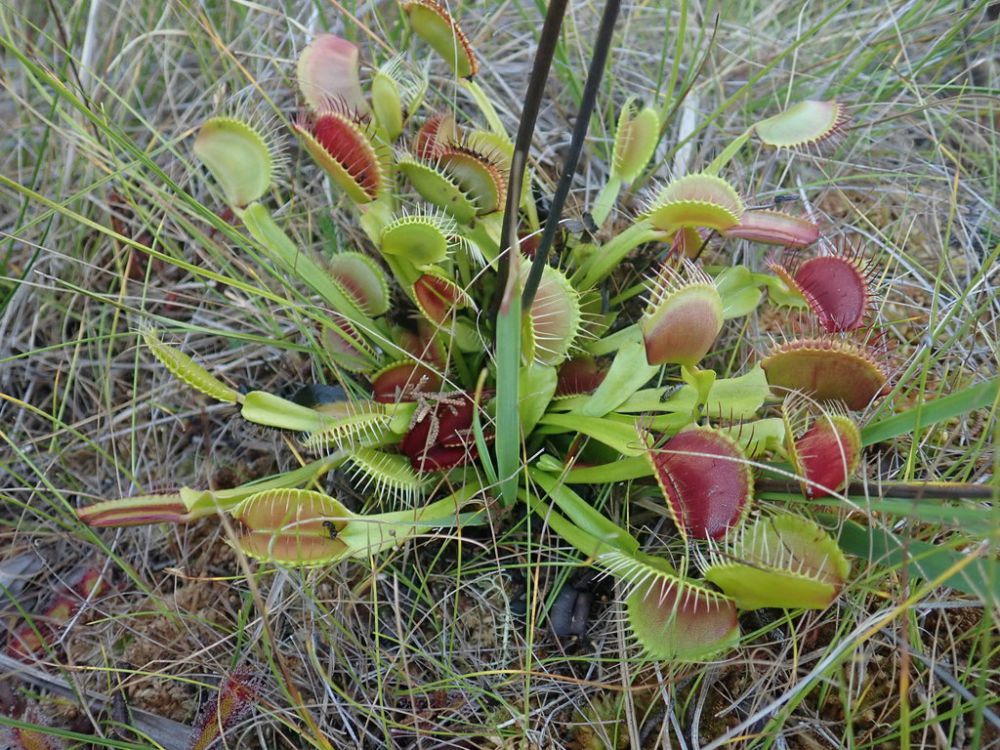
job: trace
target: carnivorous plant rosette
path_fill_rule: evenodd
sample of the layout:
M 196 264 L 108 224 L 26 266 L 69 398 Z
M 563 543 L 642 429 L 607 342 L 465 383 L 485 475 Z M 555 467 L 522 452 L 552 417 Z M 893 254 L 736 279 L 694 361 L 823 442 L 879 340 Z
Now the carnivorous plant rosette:
M 227 491 L 196 490 L 112 500 L 79 509 L 80 519 L 96 527 L 189 522 L 229 513 L 237 549 L 267 565 L 308 566 L 372 557 L 427 533 L 487 522 L 486 507 L 509 511 L 504 485 L 590 563 L 616 579 L 631 633 L 648 657 L 681 661 L 711 658 L 739 643 L 739 611 L 764 607 L 830 607 L 849 581 L 849 565 L 826 528 L 802 514 L 802 502 L 780 510 L 759 505 L 755 488 L 760 473 L 791 471 L 812 501 L 842 492 L 862 464 L 856 416 L 884 392 L 892 369 L 879 351 L 871 269 L 856 255 L 830 251 L 815 220 L 753 205 L 725 173 L 728 162 L 755 135 L 766 147 L 802 151 L 835 139 L 844 130 L 845 110 L 838 102 L 803 102 L 746 129 L 704 169 L 667 179 L 635 216 L 610 218 L 618 195 L 647 171 L 664 130 L 662 106 L 628 98 L 617 117 L 609 181 L 594 204 L 598 234 L 562 232 L 557 256 L 532 269 L 539 243 L 501 247 L 505 205 L 511 204 L 518 236 L 537 238 L 544 228 L 531 192 L 543 183 L 530 168 L 521 184 L 514 144 L 476 78 L 480 60 L 454 18 L 434 0 L 414 0 L 401 5 L 417 39 L 440 55 L 452 84 L 467 93 L 479 113 L 452 111 L 429 92 L 424 69 L 404 54 L 376 64 L 369 80 L 361 72 L 357 47 L 326 33 L 304 48 L 297 70 L 304 112 L 291 128 L 367 241 L 314 250 L 294 240 L 267 206 L 282 163 L 277 134 L 254 118 L 218 117 L 206 121 L 193 146 L 263 259 L 281 268 L 310 301 L 310 348 L 316 380 L 281 394 L 235 388 L 150 331 L 143 334 L 146 347 L 162 366 L 197 392 L 230 406 L 251 422 L 280 430 L 301 459 L 300 468 Z M 649 548 L 570 487 L 630 481 L 646 484 L 673 529 L 672 539 Z M 804 335 L 782 331 L 758 362 L 733 352 L 730 333 L 763 302 L 765 289 L 781 302 L 796 305 L 821 329 Z M 783 248 L 771 260 L 772 275 L 729 263 L 727 251 L 744 242 L 748 258 L 763 244 Z M 343 473 L 366 499 L 363 509 L 323 491 L 328 473 Z M 506 329 L 494 301 L 509 305 L 529 283 L 538 288 Z M 522 465 L 505 474 L 500 446 L 514 444 Z M 498 341 L 513 334 L 515 359 L 500 358 Z M 611 501 L 625 507 L 629 493 L 615 491 Z M 518 393 L 515 405 L 497 394 Z

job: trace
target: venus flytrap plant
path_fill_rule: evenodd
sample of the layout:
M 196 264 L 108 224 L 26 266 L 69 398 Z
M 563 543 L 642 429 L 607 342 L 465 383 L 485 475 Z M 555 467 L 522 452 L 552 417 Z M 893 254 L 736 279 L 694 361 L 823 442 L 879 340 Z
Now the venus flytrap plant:
M 711 349 L 723 325 L 723 301 L 712 279 L 685 259 L 678 270 L 668 263 L 663 264 L 653 283 L 648 309 L 639 324 L 649 365 L 661 365 L 671 363 L 691 367 L 697 365 Z
M 308 106 L 316 112 L 333 103 L 340 102 L 345 110 L 365 114 L 370 110 L 359 80 L 359 51 L 356 45 L 333 34 L 321 33 L 300 53 L 296 69 L 296 73 L 299 89 Z
M 753 474 L 739 445 L 728 435 L 708 427 L 695 426 L 683 429 L 658 447 L 650 447 L 646 454 L 665 499 L 671 517 L 682 536 L 717 539 L 722 537 L 733 527 L 739 525 L 749 512 L 753 499 Z
M 398 546 L 408 539 L 436 528 L 481 522 L 481 514 L 459 512 L 477 493 L 479 486 L 471 483 L 452 495 L 422 507 L 388 513 L 360 515 L 351 512 L 333 497 L 320 492 L 296 489 L 267 490 L 249 496 L 233 509 L 232 514 L 239 526 L 234 544 L 247 556 L 267 562 L 297 566 L 323 565 L 349 558 L 363 559 Z
M 188 523 L 224 512 L 230 511 L 251 495 L 271 489 L 293 488 L 312 485 L 327 472 L 336 468 L 346 461 L 347 453 L 340 453 L 311 462 L 299 468 L 268 479 L 252 482 L 226 490 L 201 490 L 183 486 L 174 493 L 143 495 L 96 503 L 80 509 L 77 513 L 83 522 L 95 527 L 117 527 L 158 523 Z
M 780 149 L 800 149 L 836 141 L 840 138 L 850 119 L 844 105 L 835 100 L 822 101 L 806 100 L 795 104 L 780 113 L 753 124 L 739 136 L 727 145 L 705 171 L 710 174 L 718 174 L 748 141 L 755 133 L 764 145 Z
M 219 688 L 219 694 L 205 703 L 195 720 L 195 734 L 188 746 L 188 750 L 207 750 L 226 742 L 227 735 L 245 719 L 251 715 L 258 700 L 262 684 L 261 675 L 257 675 L 247 668 L 242 667 L 234 670 L 226 676 Z
M 550 2 L 515 144 L 511 144 L 488 95 L 474 80 L 480 62 L 457 22 L 434 0 L 411 0 L 401 5 L 415 36 L 441 56 L 480 110 L 489 130 L 464 113 L 441 112 L 404 52 L 363 79 L 355 45 L 321 34 L 303 53 L 297 73 L 306 110 L 292 130 L 341 195 L 368 242 L 318 258 L 298 246 L 263 203 L 282 168 L 274 132 L 249 118 L 212 118 L 199 133 L 194 149 L 265 256 L 319 298 L 317 368 L 338 385 L 307 385 L 290 398 L 258 390 L 241 393 L 150 331 L 145 344 L 169 373 L 212 399 L 234 405 L 246 420 L 285 431 L 297 447 L 317 460 L 282 475 L 221 492 L 193 490 L 108 501 L 79 510 L 81 520 L 95 526 L 190 522 L 222 513 L 232 516 L 236 547 L 267 564 L 303 566 L 367 559 L 431 530 L 484 522 L 495 492 L 502 510 L 521 499 L 559 536 L 620 582 L 630 629 L 649 658 L 687 661 L 714 657 L 737 642 L 740 609 L 829 607 L 849 580 L 848 564 L 828 534 L 809 519 L 780 511 L 752 518 L 759 473 L 791 467 L 810 500 L 846 491 L 860 464 L 861 437 L 851 412 L 864 409 L 887 390 L 889 365 L 879 347 L 871 268 L 854 253 L 829 249 L 816 222 L 754 205 L 724 174 L 728 163 L 752 137 L 776 149 L 806 149 L 835 139 L 845 128 L 845 109 L 837 102 L 805 102 L 750 126 L 702 170 L 667 181 L 634 217 L 614 218 L 603 244 L 570 233 L 555 243 L 563 205 L 583 145 L 617 14 L 617 3 L 608 3 L 563 173 L 543 228 L 538 223 L 531 192 L 538 181 L 526 158 L 566 2 Z M 644 550 L 628 527 L 616 525 L 569 487 L 622 481 L 644 482 L 657 489 L 677 535 L 660 550 Z M 598 225 L 606 224 L 620 190 L 644 172 L 665 125 L 658 102 L 642 107 L 627 98 L 617 123 L 611 173 L 592 208 Z M 766 288 L 771 304 L 794 305 L 817 327 L 815 335 L 786 339 L 732 373 L 718 368 L 726 329 L 761 306 Z M 768 273 L 702 264 L 703 252 L 740 242 L 778 246 Z M 364 514 L 320 490 L 327 472 L 339 472 L 368 497 Z M 646 288 L 624 262 L 636 250 L 643 267 L 657 269 Z M 645 311 L 637 315 L 627 301 L 645 292 Z M 541 230 L 536 246 L 518 239 Z
M 865 262 L 856 251 L 842 249 L 837 252 L 803 259 L 795 256 L 772 260 L 769 264 L 772 271 L 802 296 L 825 330 L 829 333 L 846 332 L 856 330 L 865 326 L 874 309 L 874 278 L 876 270 L 871 262 Z
M 635 180 L 645 168 L 652 156 L 659 138 L 661 124 L 659 114 L 655 108 L 648 106 L 640 107 L 635 98 L 629 98 L 622 107 L 615 133 L 610 174 L 607 181 L 595 200 L 590 214 L 598 227 L 603 225 L 615 204 L 622 186 Z
M 831 336 L 798 339 L 791 339 L 774 345 L 761 364 L 772 387 L 784 391 L 799 390 L 822 402 L 841 402 L 854 411 L 863 409 L 884 391 L 889 376 L 884 365 L 880 363 L 881 351 L 863 338 L 839 338 Z

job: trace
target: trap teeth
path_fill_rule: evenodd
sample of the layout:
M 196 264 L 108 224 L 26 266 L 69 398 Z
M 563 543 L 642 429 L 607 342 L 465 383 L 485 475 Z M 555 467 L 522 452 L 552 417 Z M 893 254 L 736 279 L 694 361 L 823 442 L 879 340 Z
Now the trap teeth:
M 653 155 L 660 133 L 660 120 L 657 111 L 651 107 L 638 108 L 634 98 L 630 98 L 622 109 L 617 125 L 613 154 L 612 173 L 624 182 L 629 183 L 636 179 Z
M 454 239 L 457 234 L 456 224 L 447 214 L 433 209 L 429 212 L 402 214 L 393 219 L 381 230 L 379 249 L 383 254 L 402 257 L 420 268 L 444 261 L 455 243 Z
M 794 148 L 817 144 L 838 137 L 849 121 L 849 117 L 844 106 L 835 100 L 823 101 L 806 100 L 798 103 L 783 112 L 757 123 L 754 127 L 756 134 L 765 144 L 780 148 Z
M 443 6 L 433 0 L 411 0 L 402 6 L 415 33 L 435 50 L 442 59 L 450 66 L 457 77 L 464 78 L 472 77 L 478 72 L 479 66 L 476 56 L 467 38 L 450 14 Z
M 280 162 L 281 158 L 275 144 L 275 135 L 268 123 L 248 121 L 234 117 L 214 117 L 205 122 L 196 137 L 193 149 L 196 156 L 209 170 L 223 191 L 227 202 L 230 206 L 239 208 L 258 200 L 265 195 L 273 182 L 276 162 Z
M 882 392 L 888 379 L 885 369 L 876 361 L 870 348 L 848 340 L 828 336 L 793 340 L 776 345 L 761 364 L 766 374 L 769 385 L 783 395 L 790 391 L 801 391 L 822 403 L 842 402 L 851 410 L 862 410 Z
M 738 223 L 744 212 L 743 203 L 735 189 L 725 180 L 714 175 L 699 173 L 678 178 L 667 184 L 647 205 L 643 215 L 657 230 L 675 232 L 683 228 L 707 228 L 719 231 L 729 229 Z
M 782 405 L 782 416 L 785 426 L 785 447 L 795 471 L 800 477 L 803 494 L 810 498 L 821 498 L 844 489 L 860 463 L 861 455 L 861 436 L 858 426 L 847 414 L 843 407 L 835 405 L 824 410 L 802 394 L 794 393 L 785 399 Z
M 858 260 L 857 256 L 844 252 L 801 260 L 786 253 L 780 260 L 773 260 L 769 263 L 771 270 L 789 286 L 800 293 L 827 333 L 854 331 L 864 327 L 873 308 L 873 294 L 870 279 L 871 269 Z
M 332 106 L 304 118 L 294 126 L 303 143 L 314 159 L 352 200 L 360 204 L 376 200 L 387 186 L 388 154 L 385 146 L 375 141 L 370 122 L 366 119 L 352 114 L 340 107 Z

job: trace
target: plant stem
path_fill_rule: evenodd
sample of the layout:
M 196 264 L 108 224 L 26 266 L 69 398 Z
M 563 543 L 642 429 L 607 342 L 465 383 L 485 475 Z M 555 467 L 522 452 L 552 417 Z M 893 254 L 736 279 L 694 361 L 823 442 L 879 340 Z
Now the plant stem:
M 582 99 L 577 114 L 572 137 L 538 248 L 525 284 L 521 303 L 525 310 L 530 309 L 558 228 L 560 219 L 581 154 L 603 74 L 607 61 L 615 25 L 620 9 L 620 0 L 608 0 L 605 5 L 586 80 Z
M 948 500 L 952 499 L 987 500 L 992 498 L 994 490 L 990 485 L 966 483 L 928 482 L 915 481 L 907 482 L 869 482 L 855 481 L 850 483 L 843 494 L 849 496 L 862 496 L 875 495 L 879 497 L 891 497 L 905 499 L 935 499 Z M 770 479 L 756 479 L 755 488 L 761 492 L 791 493 L 798 494 L 802 491 L 796 483 Z
M 501 281 L 494 299 L 496 313 L 497 375 L 496 455 L 502 502 L 507 506 L 513 505 L 517 496 L 517 471 L 521 442 L 518 402 L 521 324 L 521 296 L 517 287 L 519 279 L 517 238 L 518 210 L 529 148 L 568 0 L 553 0 L 549 4 L 536 53 L 513 152 L 501 234 L 498 276 Z
M 362 312 L 354 301 L 345 294 L 319 264 L 307 253 L 302 252 L 275 221 L 269 210 L 259 203 L 253 203 L 241 211 L 239 215 L 251 236 L 266 250 L 269 257 L 303 281 L 317 293 L 337 312 L 349 319 L 359 329 L 382 345 L 388 344 L 388 332 L 383 323 L 374 320 Z
M 621 178 L 616 175 L 611 175 L 596 197 L 591 207 L 591 217 L 593 218 L 595 225 L 599 228 L 603 225 L 611 211 L 619 195 L 622 185 Z
M 642 336 L 637 322 L 619 330 L 612 334 L 604 336 L 587 346 L 587 351 L 594 356 L 600 356 L 608 354 L 618 349 L 625 344 L 633 342 L 640 341 Z
M 736 154 L 739 150 L 749 139 L 753 132 L 752 126 L 731 142 L 711 163 L 704 171 L 706 174 L 717 175 L 721 171 Z
M 476 81 L 472 79 L 460 79 L 459 84 L 473 99 L 483 115 L 491 129 L 496 134 L 502 136 L 506 139 L 508 135 L 497 112 L 490 99 Z

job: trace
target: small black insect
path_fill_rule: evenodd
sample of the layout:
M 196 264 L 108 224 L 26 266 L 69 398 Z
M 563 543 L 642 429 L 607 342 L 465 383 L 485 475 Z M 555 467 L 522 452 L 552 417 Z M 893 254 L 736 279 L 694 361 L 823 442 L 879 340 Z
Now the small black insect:
M 322 522 L 323 527 L 327 530 L 330 540 L 336 540 L 338 536 L 338 530 L 333 521 L 327 520 Z

